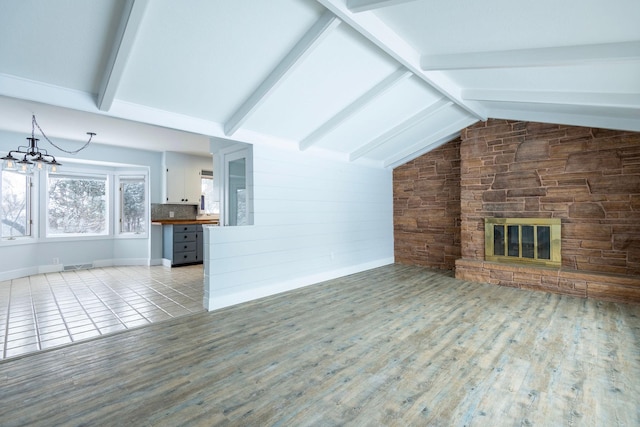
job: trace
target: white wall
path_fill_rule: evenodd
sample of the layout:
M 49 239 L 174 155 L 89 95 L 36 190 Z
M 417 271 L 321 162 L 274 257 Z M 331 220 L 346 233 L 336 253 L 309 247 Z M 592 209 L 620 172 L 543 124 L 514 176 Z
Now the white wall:
M 148 238 L 135 238 L 114 238 L 78 239 L 62 241 L 56 241 L 38 238 L 19 241 L 0 241 L 0 280 L 4 280 L 44 272 L 60 270 L 66 265 L 94 264 L 98 266 L 130 264 L 146 264 L 150 258 L 150 246 Z M 88 148 L 74 156 L 64 154 L 41 139 L 39 146 L 55 156 L 63 166 L 72 164 L 64 158 L 69 156 L 72 161 L 82 160 L 132 165 L 149 169 L 150 203 L 161 203 L 162 175 L 162 153 L 103 145 L 92 143 Z M 7 152 L 27 143 L 25 138 L 30 135 L 0 131 L 0 157 L 5 156 Z M 54 142 L 66 149 L 74 149 L 82 145 L 80 142 L 54 138 Z M 52 263 L 54 258 L 58 258 L 59 264 Z M 39 228 L 36 223 L 34 230 Z
M 380 266 L 393 263 L 393 226 L 392 171 L 361 166 L 312 156 L 307 153 L 254 146 L 253 151 L 255 225 L 236 227 L 205 227 L 205 306 L 211 310 Z

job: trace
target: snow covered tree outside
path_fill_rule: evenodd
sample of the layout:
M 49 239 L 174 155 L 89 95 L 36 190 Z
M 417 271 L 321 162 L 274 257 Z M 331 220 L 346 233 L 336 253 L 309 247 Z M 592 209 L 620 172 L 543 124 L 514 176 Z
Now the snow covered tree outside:
M 30 196 L 31 176 L 11 171 L 1 171 L 2 181 L 1 193 L 2 201 L 1 206 L 2 238 L 12 239 L 18 237 L 30 236 Z
M 219 202 L 215 201 L 214 192 L 214 182 L 212 177 L 201 177 L 201 191 L 205 198 L 204 213 L 209 214 L 219 214 Z
M 50 175 L 48 179 L 48 204 L 47 208 L 48 224 L 48 235 L 90 234 L 99 235 L 108 235 L 107 192 L 107 180 L 105 176 Z
M 120 231 L 123 233 L 144 233 L 146 230 L 146 221 L 145 181 L 144 177 L 120 177 L 121 211 L 121 227 Z

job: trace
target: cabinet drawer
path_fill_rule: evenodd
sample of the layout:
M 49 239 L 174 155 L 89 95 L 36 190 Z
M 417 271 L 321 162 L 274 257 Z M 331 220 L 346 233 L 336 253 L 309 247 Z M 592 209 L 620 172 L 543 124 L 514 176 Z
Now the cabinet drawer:
M 187 241 L 183 242 L 178 242 L 174 243 L 173 248 L 174 254 L 177 254 L 176 255 L 181 252 L 185 252 L 196 251 L 197 245 L 198 244 L 194 241 Z
M 197 224 L 191 224 L 187 225 L 174 225 L 173 230 L 175 235 L 176 234 L 191 232 L 196 232 L 197 230 Z
M 195 251 L 190 251 L 192 252 L 183 252 L 175 253 L 173 263 L 174 265 L 179 264 L 190 263 L 194 263 L 198 261 L 197 259 L 197 255 Z
M 174 233 L 173 239 L 174 243 L 189 242 L 195 242 L 196 240 L 196 232 L 181 232 L 177 233 Z

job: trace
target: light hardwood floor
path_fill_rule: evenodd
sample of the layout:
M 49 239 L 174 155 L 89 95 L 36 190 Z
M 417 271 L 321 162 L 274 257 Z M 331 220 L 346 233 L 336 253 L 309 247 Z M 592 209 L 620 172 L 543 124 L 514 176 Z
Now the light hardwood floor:
M 619 304 L 458 281 L 442 273 L 421 268 L 395 265 L 378 269 L 210 313 L 198 313 L 106 337 L 0 363 L 0 425 L 74 425 L 187 426 L 192 425 L 293 426 L 307 425 L 524 426 L 640 426 L 640 306 Z

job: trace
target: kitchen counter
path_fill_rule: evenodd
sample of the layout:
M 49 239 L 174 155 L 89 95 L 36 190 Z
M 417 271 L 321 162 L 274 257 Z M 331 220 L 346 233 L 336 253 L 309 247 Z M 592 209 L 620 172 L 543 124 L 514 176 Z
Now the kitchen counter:
M 193 224 L 212 225 L 216 225 L 220 222 L 216 219 L 192 219 L 188 220 L 172 219 L 163 219 L 161 220 L 153 220 L 151 224 L 158 225 L 189 225 Z

